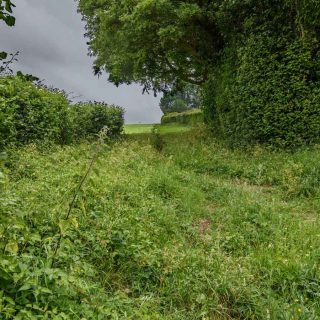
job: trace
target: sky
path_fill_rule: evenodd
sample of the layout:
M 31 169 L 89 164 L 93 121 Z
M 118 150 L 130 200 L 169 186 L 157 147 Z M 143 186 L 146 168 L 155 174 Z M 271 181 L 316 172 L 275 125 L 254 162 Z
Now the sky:
M 99 78 L 93 75 L 92 68 L 93 60 L 87 55 L 88 49 L 86 44 L 84 24 L 79 13 L 77 13 L 77 3 L 73 0 L 15 0 L 16 7 L 14 13 L 16 20 L 16 26 L 9 28 L 0 20 L 0 50 L 12 53 L 19 51 L 18 61 L 14 65 L 14 70 L 20 70 L 24 73 L 32 74 L 43 80 L 46 84 L 65 90 L 78 100 L 85 101 L 89 100 L 104 101 L 109 104 L 115 104 L 125 108 L 125 123 L 158 123 L 162 114 L 159 105 L 160 96 L 156 97 L 152 94 L 142 94 L 142 88 L 137 85 L 123 85 L 118 88 L 107 80 L 106 74 Z

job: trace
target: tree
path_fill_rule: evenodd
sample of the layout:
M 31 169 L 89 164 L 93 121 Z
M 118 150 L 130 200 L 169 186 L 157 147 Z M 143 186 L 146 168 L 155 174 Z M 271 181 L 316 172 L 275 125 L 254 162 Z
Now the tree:
M 128 0 L 79 0 L 79 8 L 87 24 L 87 36 L 89 40 L 90 54 L 96 58 L 94 68 L 96 74 L 104 70 L 109 73 L 109 80 L 116 84 L 138 82 L 145 86 L 145 90 L 161 90 L 172 84 L 183 81 L 195 84 L 202 84 L 207 80 L 212 61 L 216 60 L 224 44 L 223 36 L 218 27 L 216 17 L 214 13 L 218 5 L 212 1 L 142 0 L 136 1 Z
M 181 89 L 166 91 L 160 101 L 160 107 L 163 113 L 166 114 L 172 112 L 181 112 L 189 110 L 195 108 L 199 108 L 200 105 L 199 90 L 198 86 L 193 85 L 185 85 L 185 87 Z
M 206 82 L 215 65 L 220 63 L 225 49 L 236 39 L 242 40 L 248 31 L 262 25 L 271 30 L 281 24 L 294 29 L 302 36 L 311 25 L 313 29 L 316 23 L 320 28 L 320 9 L 318 0 L 269 0 L 265 1 L 255 0 L 187 0 L 79 0 L 79 9 L 87 23 L 87 36 L 89 40 L 90 54 L 96 58 L 94 68 L 97 74 L 104 70 L 109 73 L 109 80 L 117 85 L 123 83 L 139 82 L 144 85 L 146 89 L 154 89 L 158 90 L 182 81 L 200 85 Z
M 136 82 L 144 85 L 145 90 L 166 91 L 179 86 L 185 82 L 201 86 L 206 120 L 219 127 L 225 136 L 251 143 L 261 142 L 265 143 L 274 142 L 280 145 L 291 145 L 320 141 L 320 109 L 318 108 L 320 96 L 320 0 L 131 0 L 79 0 L 79 9 L 87 23 L 87 35 L 91 55 L 95 57 L 94 69 L 97 74 L 103 71 L 109 72 L 109 80 L 116 84 Z M 305 127 L 311 128 L 306 135 Z

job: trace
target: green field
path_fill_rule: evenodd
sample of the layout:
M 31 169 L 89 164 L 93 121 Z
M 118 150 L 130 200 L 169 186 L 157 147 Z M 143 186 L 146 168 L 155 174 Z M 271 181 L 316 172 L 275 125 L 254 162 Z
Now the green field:
M 139 134 L 150 133 L 152 132 L 152 128 L 155 127 L 161 132 L 159 133 L 174 133 L 185 132 L 191 129 L 189 128 L 191 127 L 178 124 L 169 124 L 165 125 L 155 124 L 128 124 L 124 126 L 124 133 L 127 134 Z
M 294 153 L 272 152 L 259 147 L 244 151 L 230 150 L 202 129 L 178 134 L 162 135 L 165 149 L 160 153 L 141 135 L 103 146 L 91 173 L 78 194 L 70 215 L 66 221 L 69 204 L 98 147 L 91 143 L 62 147 L 41 148 L 31 145 L 8 154 L 4 174 L 1 178 L 1 251 L 6 253 L 0 261 L 3 272 L 1 276 L 0 313 L 2 319 L 146 319 L 154 320 L 269 319 L 320 319 L 320 260 L 319 256 L 320 238 L 320 148 L 306 149 Z M 55 254 L 55 249 L 60 240 L 60 246 Z

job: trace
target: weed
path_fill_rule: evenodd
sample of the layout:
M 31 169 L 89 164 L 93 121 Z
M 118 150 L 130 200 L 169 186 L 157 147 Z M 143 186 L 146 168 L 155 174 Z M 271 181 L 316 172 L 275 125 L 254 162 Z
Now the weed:
M 159 131 L 159 130 L 156 125 L 154 126 L 153 126 L 151 134 L 151 143 L 154 148 L 158 151 L 161 152 L 163 150 L 164 146 L 164 141 Z

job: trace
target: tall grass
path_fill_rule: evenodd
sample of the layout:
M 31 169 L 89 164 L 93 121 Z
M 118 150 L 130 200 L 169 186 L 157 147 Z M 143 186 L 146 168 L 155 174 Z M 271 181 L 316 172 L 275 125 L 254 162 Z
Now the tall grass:
M 32 319 L 36 317 L 46 319 L 162 319 L 316 319 L 320 317 L 319 233 L 320 153 L 318 148 L 301 150 L 294 153 L 274 152 L 256 147 L 246 152 L 231 150 L 201 131 L 163 135 L 164 142 L 161 154 L 144 137 L 135 136 L 116 143 L 111 150 L 102 151 L 95 168 L 78 196 L 68 222 L 62 222 L 73 194 L 90 158 L 92 147 L 88 144 L 55 148 L 43 151 L 32 145 L 8 155 L 2 170 L 0 202 L 1 232 L 0 283 L 0 319 Z M 49 263 L 60 231 L 63 235 L 53 269 Z

